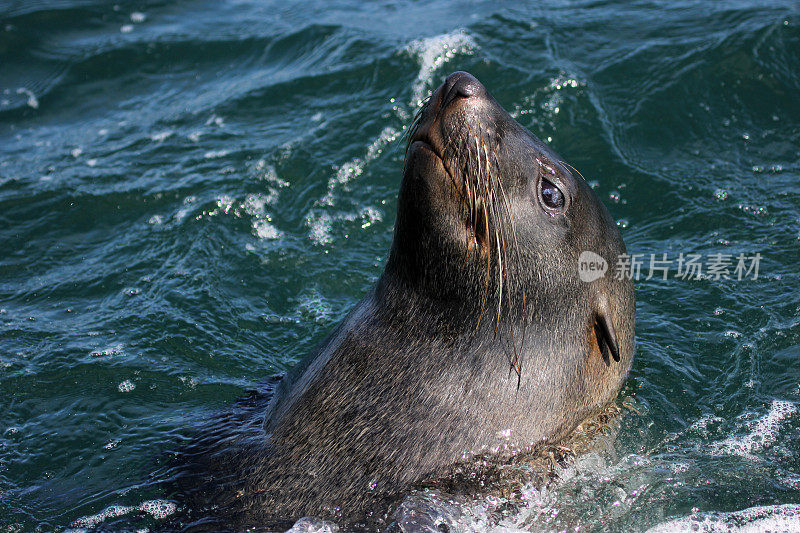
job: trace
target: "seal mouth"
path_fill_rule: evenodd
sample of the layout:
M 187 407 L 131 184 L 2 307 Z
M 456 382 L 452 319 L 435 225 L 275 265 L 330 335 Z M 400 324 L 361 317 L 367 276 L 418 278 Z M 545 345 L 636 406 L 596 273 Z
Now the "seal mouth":
M 449 77 L 429 98 L 416 115 L 409 130 L 406 158 L 413 152 L 424 151 L 439 160 L 447 176 L 442 176 L 453 184 L 454 197 L 460 217 L 464 225 L 465 251 L 464 266 L 474 250 L 485 265 L 485 287 L 476 328 L 479 326 L 490 292 L 497 296 L 495 334 L 499 327 L 503 304 L 511 311 L 512 296 L 509 281 L 515 261 L 511 261 L 512 255 L 519 253 L 509 197 L 504 186 L 498 161 L 502 140 L 495 122 L 501 110 L 477 79 L 465 72 L 457 72 Z M 512 367 L 519 376 L 519 360 L 514 354 Z M 525 299 L 523 290 L 522 307 Z
M 443 143 L 435 141 L 429 133 L 434 127 L 439 125 L 439 120 L 434 119 L 428 127 L 418 127 L 413 130 L 407 149 L 407 155 L 419 151 L 425 152 L 439 161 L 458 198 L 467 235 L 467 254 L 471 253 L 475 247 L 491 256 L 491 251 L 487 248 L 490 244 L 490 224 L 489 203 L 485 201 L 481 190 L 480 175 L 471 169 L 469 161 L 462 161 L 463 158 L 457 156 L 458 147 L 449 137 L 445 142 L 444 150 L 439 146 Z

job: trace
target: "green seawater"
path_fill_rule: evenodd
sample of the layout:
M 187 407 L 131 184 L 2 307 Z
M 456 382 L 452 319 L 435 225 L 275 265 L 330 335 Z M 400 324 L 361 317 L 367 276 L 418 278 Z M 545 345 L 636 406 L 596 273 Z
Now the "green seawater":
M 796 1 L 573 1 L 507 2 L 203 1 L 6 0 L 0 3 L 0 531 L 47 531 L 73 528 L 156 529 L 173 510 L 156 474 L 165 452 L 178 448 L 191 424 L 216 412 L 274 374 L 290 369 L 322 339 L 379 276 L 390 245 L 403 157 L 402 134 L 421 101 L 453 70 L 469 70 L 525 126 L 547 142 L 586 177 L 619 222 L 629 251 L 644 258 L 637 291 L 637 348 L 635 362 L 622 396 L 637 408 L 625 414 L 610 456 L 581 458 L 564 479 L 545 491 L 531 491 L 529 508 L 499 524 L 506 529 L 603 531 L 684 530 L 703 522 L 714 531 L 742 527 L 800 530 L 800 8 Z M 729 279 L 678 277 L 678 254 L 732 256 Z M 751 258 L 759 253 L 759 273 L 740 280 L 733 273 L 739 253 Z M 675 260 L 668 274 L 648 276 L 650 254 Z

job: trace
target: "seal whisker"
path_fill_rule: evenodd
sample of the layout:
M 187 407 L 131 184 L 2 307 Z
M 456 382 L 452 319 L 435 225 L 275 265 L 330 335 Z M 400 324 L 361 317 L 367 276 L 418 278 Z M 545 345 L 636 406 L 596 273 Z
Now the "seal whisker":
M 559 160 L 559 163 L 568 167 L 573 170 L 586 182 L 585 178 L 579 170 L 570 164 L 562 160 Z
M 489 171 L 489 176 L 493 201 L 496 208 L 495 224 L 499 229 L 500 240 L 502 245 L 500 272 L 501 276 L 500 297 L 501 299 L 505 287 L 506 297 L 508 301 L 509 314 L 512 312 L 510 279 L 506 280 L 509 276 L 508 265 L 509 265 L 507 240 L 506 242 L 507 222 L 511 227 L 511 232 L 513 240 L 513 251 L 518 252 L 518 245 L 510 203 L 498 173 Z M 522 346 L 517 350 L 514 326 L 510 325 L 510 330 L 513 355 L 509 357 L 510 367 L 518 376 L 518 388 L 521 382 L 521 371 L 520 354 Z M 500 168 L 495 157 L 489 158 L 487 142 L 482 142 L 487 165 L 490 160 L 495 164 L 488 166 L 493 170 Z M 501 307 L 498 302 L 498 314 L 495 329 L 495 335 L 499 327 Z M 497 189 L 501 189 L 502 199 L 498 194 Z
M 503 293 L 507 291 L 506 283 L 505 240 L 503 233 L 503 220 L 498 205 L 495 183 L 497 176 L 492 172 L 484 132 L 481 131 L 480 140 L 476 135 L 475 142 L 479 163 L 481 162 L 480 154 L 482 147 L 484 155 L 481 173 L 487 198 L 489 202 L 494 233 L 494 238 L 497 251 L 497 269 L 499 280 L 497 312 L 494 331 L 495 337 L 498 332 L 502 313 Z
M 488 297 L 489 291 L 490 265 L 490 258 L 491 252 L 489 247 L 486 248 L 486 271 L 485 278 L 484 295 L 478 319 L 476 325 L 476 330 L 478 329 L 484 312 Z M 487 235 L 489 230 L 488 223 L 488 217 L 484 215 L 485 231 Z M 481 200 L 481 204 L 483 207 L 483 200 Z
M 518 380 L 517 381 L 517 390 L 519 390 L 521 383 L 521 367 L 519 355 L 516 349 L 516 340 L 514 334 L 514 330 L 511 326 L 510 332 L 512 339 L 512 346 L 514 354 L 513 359 L 511 363 L 512 369 L 516 372 Z
M 491 216 L 490 207 L 487 203 L 489 200 L 487 185 L 480 172 L 480 164 L 476 169 L 475 175 L 478 182 L 478 186 L 482 189 L 481 202 L 481 212 L 483 213 L 484 233 L 487 242 L 486 251 L 486 274 L 483 303 L 482 301 L 481 311 L 478 322 L 478 326 L 487 302 L 490 289 L 490 284 L 492 257 L 492 247 L 488 245 L 488 241 L 490 232 L 490 218 Z M 478 158 L 477 149 L 474 157 Z
M 456 171 L 459 172 L 460 185 L 466 192 L 466 199 L 462 194 L 462 200 L 466 200 L 467 215 L 468 225 L 472 232 L 474 241 L 476 240 L 475 229 L 475 193 L 473 190 L 469 174 L 461 165 L 456 165 Z M 466 248 L 464 261 L 462 268 L 467 262 L 471 255 L 472 249 L 469 232 L 465 234 Z M 444 153 L 451 148 L 454 152 L 456 148 L 454 140 L 455 136 L 450 136 L 446 142 Z M 457 156 L 451 158 L 457 161 Z
M 493 185 L 490 177 L 487 181 L 487 188 L 489 188 L 490 199 L 490 203 L 492 207 L 493 215 L 492 214 L 497 251 L 497 255 L 499 282 L 498 300 L 495 330 L 495 336 L 499 328 L 500 319 L 502 312 L 503 295 L 506 283 L 506 269 L 504 260 L 505 252 L 505 245 L 504 238 L 502 234 L 502 218 L 499 213 L 497 204 L 497 200 Z

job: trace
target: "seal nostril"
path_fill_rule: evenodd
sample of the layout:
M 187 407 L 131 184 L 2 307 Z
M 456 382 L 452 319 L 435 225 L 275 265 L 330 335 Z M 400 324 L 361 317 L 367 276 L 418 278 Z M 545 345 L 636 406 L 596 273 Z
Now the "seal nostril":
M 445 106 L 450 103 L 458 97 L 467 98 L 479 95 L 484 89 L 480 82 L 473 76 L 466 72 L 459 71 L 452 74 L 447 78 L 444 84 L 443 91 L 444 98 L 443 102 Z

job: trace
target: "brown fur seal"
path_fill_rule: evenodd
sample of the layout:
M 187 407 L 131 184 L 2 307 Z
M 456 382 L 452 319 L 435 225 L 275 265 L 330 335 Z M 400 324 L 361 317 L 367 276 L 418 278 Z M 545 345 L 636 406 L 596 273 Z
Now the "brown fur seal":
M 386 515 L 381 503 L 449 466 L 486 453 L 504 457 L 564 438 L 581 422 L 614 400 L 629 370 L 634 349 L 634 294 L 632 280 L 608 275 L 588 283 L 579 278 L 578 259 L 582 251 L 594 252 L 613 265 L 626 250 L 615 222 L 583 178 L 537 138 L 513 120 L 473 75 L 456 71 L 435 91 L 412 125 L 400 189 L 393 243 L 385 269 L 378 282 L 278 393 L 267 411 L 265 424 L 248 420 L 248 430 L 219 438 L 215 450 L 199 460 L 208 477 L 213 513 L 232 528 L 279 528 L 305 516 L 330 518 L 339 523 L 376 527 Z

